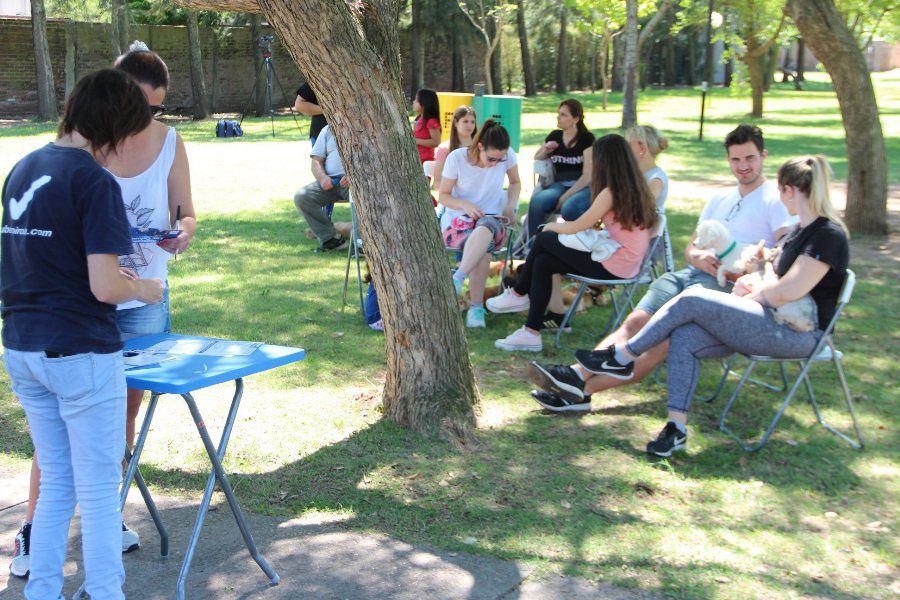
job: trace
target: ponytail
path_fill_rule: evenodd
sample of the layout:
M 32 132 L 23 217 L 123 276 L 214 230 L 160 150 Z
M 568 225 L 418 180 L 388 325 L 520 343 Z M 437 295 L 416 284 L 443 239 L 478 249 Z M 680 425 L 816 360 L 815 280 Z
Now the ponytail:
M 469 149 L 469 156 L 472 162 L 476 164 L 480 163 L 480 153 L 479 144 L 486 150 L 489 148 L 501 151 L 505 151 L 509 149 L 510 145 L 510 138 L 506 129 L 492 118 L 487 118 L 479 130 L 476 134 Z
M 811 210 L 818 216 L 824 217 L 838 224 L 848 236 L 849 232 L 845 224 L 838 214 L 831 200 L 830 195 L 831 168 L 825 157 L 821 155 L 794 158 L 788 161 L 781 166 L 778 172 L 778 186 L 783 187 L 790 184 L 808 197 Z

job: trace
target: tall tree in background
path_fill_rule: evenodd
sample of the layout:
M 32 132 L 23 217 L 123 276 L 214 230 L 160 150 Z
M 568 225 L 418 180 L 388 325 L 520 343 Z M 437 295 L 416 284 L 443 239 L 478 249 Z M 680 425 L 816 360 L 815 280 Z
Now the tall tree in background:
M 846 221 L 852 232 L 883 235 L 888 233 L 887 210 L 888 174 L 885 143 L 873 86 L 866 62 L 859 45 L 832 0 L 788 0 L 786 8 L 802 37 L 825 67 L 831 77 L 840 106 L 846 135 L 848 170 Z
M 367 259 L 377 288 L 386 331 L 385 342 L 387 373 L 382 399 L 385 416 L 424 435 L 436 435 L 458 442 L 467 442 L 475 423 L 475 408 L 478 397 L 465 334 L 431 202 L 414 143 L 401 88 L 398 21 L 402 0 L 371 0 L 362 4 L 349 4 L 341 0 L 261 0 L 264 13 L 302 72 L 307 74 L 334 132 L 358 209 L 361 236 L 366 242 Z M 181 0 L 196 8 L 234 10 L 231 0 Z M 309 43 L 321 39 L 327 26 L 328 43 Z
M 563 1 L 560 5 L 560 16 L 559 37 L 557 47 L 556 93 L 563 94 L 568 91 L 567 78 L 567 65 L 569 57 L 567 50 L 567 9 L 566 5 Z
M 534 70 L 529 49 L 528 36 L 525 19 L 525 8 L 524 4 L 525 0 L 517 0 L 517 30 L 519 38 L 525 92 L 525 96 L 535 96 L 537 92 Z
M 459 4 L 460 9 L 481 36 L 485 46 L 484 67 L 487 93 L 491 94 L 495 93 L 495 84 L 499 84 L 492 75 L 492 57 L 499 44 L 502 34 L 505 17 L 510 11 L 515 9 L 515 5 L 506 4 L 489 0 L 462 0 Z
M 621 127 L 624 129 L 637 124 L 637 94 L 639 61 L 642 45 L 665 14 L 670 5 L 670 0 L 662 0 L 655 13 L 639 31 L 638 22 L 639 0 L 626 0 L 625 41 L 623 107 Z
M 576 20 L 576 28 L 585 30 L 596 39 L 599 50 L 599 56 L 597 60 L 599 68 L 602 110 L 606 111 L 608 103 L 608 94 L 611 87 L 611 75 L 612 61 L 609 60 L 611 47 L 614 39 L 623 32 L 626 16 L 626 7 L 620 0 L 572 0 L 574 7 L 578 10 L 580 18 Z
M 253 57 L 255 78 L 254 85 L 254 103 L 255 115 L 258 117 L 267 114 L 268 110 L 266 99 L 267 94 L 265 72 L 263 66 L 264 60 L 260 43 L 260 39 L 262 34 L 261 25 L 261 17 L 258 13 L 250 15 L 251 41 L 253 49 Z
M 196 10 L 186 10 L 186 18 L 189 46 L 189 56 L 193 105 L 193 119 L 198 120 L 206 118 L 209 114 L 202 60 L 201 45 Z
M 31 17 L 33 36 L 33 44 L 36 74 L 39 116 L 43 120 L 54 121 L 59 116 L 50 56 L 47 29 L 47 21 L 44 0 L 31 0 Z
M 128 6 L 126 0 L 110 0 L 110 40 L 113 55 L 117 57 L 127 51 L 129 44 L 129 29 Z
M 422 7 L 424 0 L 410 0 L 412 17 L 409 37 L 410 43 L 410 64 L 411 68 L 410 87 L 410 98 L 414 98 L 417 91 L 425 86 L 424 73 L 425 55 L 423 38 L 424 28 L 422 14 Z

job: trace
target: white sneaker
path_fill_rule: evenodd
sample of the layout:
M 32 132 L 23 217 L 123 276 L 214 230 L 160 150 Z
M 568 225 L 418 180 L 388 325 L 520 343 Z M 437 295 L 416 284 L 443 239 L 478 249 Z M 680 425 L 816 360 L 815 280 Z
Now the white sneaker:
M 24 523 L 15 537 L 14 548 L 9 569 L 10 574 L 16 577 L 23 578 L 29 576 L 30 564 L 30 545 L 31 523 Z
M 122 525 L 122 553 L 128 553 L 140 548 L 140 542 L 139 535 L 134 531 L 129 529 L 123 520 Z
M 535 334 L 528 332 L 524 326 L 503 339 L 495 340 L 495 347 L 501 349 L 508 351 L 519 351 L 542 352 L 542 339 L 540 334 Z
M 498 296 L 488 299 L 486 303 L 487 308 L 493 313 L 513 313 L 528 310 L 530 303 L 528 296 L 519 296 L 513 292 L 512 288 L 507 288 L 503 293 Z
M 482 307 L 473 307 L 468 309 L 466 319 L 466 326 L 469 328 L 486 328 L 485 317 L 485 309 Z

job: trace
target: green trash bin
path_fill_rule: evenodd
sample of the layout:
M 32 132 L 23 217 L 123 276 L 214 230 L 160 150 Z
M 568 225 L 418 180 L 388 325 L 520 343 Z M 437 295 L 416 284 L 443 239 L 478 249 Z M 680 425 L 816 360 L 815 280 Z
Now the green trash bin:
M 521 131 L 521 116 L 524 97 L 513 96 L 485 95 L 480 96 L 475 95 L 471 103 L 477 114 L 477 121 L 479 128 L 487 118 L 492 118 L 500 123 L 509 133 L 513 150 L 517 153 L 520 149 Z

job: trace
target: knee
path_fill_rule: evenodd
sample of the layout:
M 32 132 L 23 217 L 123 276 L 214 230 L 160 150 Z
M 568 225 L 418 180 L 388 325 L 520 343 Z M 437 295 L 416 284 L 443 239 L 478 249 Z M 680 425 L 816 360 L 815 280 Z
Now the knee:
M 622 330 L 629 338 L 637 334 L 650 320 L 650 315 L 646 312 L 642 310 L 636 310 L 628 315 L 622 325 Z

